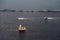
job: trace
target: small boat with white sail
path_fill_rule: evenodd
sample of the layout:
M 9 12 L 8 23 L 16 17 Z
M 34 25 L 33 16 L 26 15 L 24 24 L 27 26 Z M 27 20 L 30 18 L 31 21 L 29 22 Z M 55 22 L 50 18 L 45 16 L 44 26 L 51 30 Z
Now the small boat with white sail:
M 26 27 L 25 26 L 20 24 L 18 30 L 20 31 L 18 32 L 22 32 L 26 31 Z

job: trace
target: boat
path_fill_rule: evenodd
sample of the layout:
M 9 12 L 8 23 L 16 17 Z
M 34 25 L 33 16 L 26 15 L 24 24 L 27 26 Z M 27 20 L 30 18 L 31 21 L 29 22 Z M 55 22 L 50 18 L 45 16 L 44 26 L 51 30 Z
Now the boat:
M 18 32 L 22 32 L 26 31 L 26 27 L 25 26 L 20 24 L 18 30 L 20 31 Z
M 45 17 L 44 16 L 44 20 L 47 20 L 49 18 Z

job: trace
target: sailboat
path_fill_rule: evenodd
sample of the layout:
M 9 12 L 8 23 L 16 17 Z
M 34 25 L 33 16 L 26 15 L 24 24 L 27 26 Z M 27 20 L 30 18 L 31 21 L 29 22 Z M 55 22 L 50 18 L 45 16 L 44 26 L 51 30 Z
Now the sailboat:
M 22 32 L 26 31 L 26 27 L 25 26 L 20 24 L 18 30 L 20 31 L 18 32 Z
M 48 20 L 48 18 L 46 17 L 44 17 L 44 20 Z

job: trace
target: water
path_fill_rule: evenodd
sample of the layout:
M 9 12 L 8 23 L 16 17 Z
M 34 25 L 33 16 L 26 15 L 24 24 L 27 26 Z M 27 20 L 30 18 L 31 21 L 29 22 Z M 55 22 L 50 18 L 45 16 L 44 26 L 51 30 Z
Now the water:
M 60 12 L 0 12 L 0 40 L 60 40 Z M 35 0 L 16 0 L 18 1 L 14 0 L 0 0 L 0 9 L 13 9 L 18 10 L 23 9 L 28 10 L 32 10 L 36 9 L 41 10 L 45 9 L 52 10 L 59 10 L 60 8 L 60 0 L 37 0 L 39 1 Z M 18 28 L 20 24 L 24 24 L 22 25 L 26 26 L 27 29 L 26 32 L 23 32 L 19 33 Z M 17 18 L 27 18 L 27 20 L 17 20 Z M 44 16 L 45 17 L 51 18 L 47 20 L 44 20 Z M 52 18 L 54 19 L 51 19 Z
M 48 19 L 47 21 L 43 19 L 45 18 L 43 17 L 50 17 L 57 18 L 55 17 L 59 18 L 60 17 L 60 13 L 56 12 L 58 13 L 46 12 L 0 12 L 0 40 L 59 40 L 60 38 L 60 19 Z M 19 33 L 18 30 L 18 28 L 20 24 L 21 24 L 25 25 L 27 29 L 26 32 Z M 20 17 L 21 19 L 21 17 L 26 18 L 30 18 L 27 20 L 18 20 L 16 19 Z

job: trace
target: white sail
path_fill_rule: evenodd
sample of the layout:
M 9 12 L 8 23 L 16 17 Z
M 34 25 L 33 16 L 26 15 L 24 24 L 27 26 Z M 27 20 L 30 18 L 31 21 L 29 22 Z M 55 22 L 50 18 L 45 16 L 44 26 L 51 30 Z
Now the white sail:
M 26 30 L 26 27 L 20 24 L 19 26 L 19 30 Z

